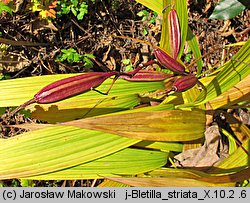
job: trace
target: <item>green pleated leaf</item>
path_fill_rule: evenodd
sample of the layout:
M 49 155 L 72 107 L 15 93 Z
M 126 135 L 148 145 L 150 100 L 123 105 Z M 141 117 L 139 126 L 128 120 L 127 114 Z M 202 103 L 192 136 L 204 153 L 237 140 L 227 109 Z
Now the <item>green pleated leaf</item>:
M 32 112 L 31 117 L 37 119 L 49 122 L 49 123 L 64 122 L 77 119 L 107 114 L 109 113 L 122 111 L 130 109 L 139 104 L 140 104 L 140 100 L 137 94 L 130 94 L 132 95 L 120 96 L 116 96 L 112 97 L 108 96 L 107 98 L 99 99 L 98 97 L 95 99 L 87 99 L 82 97 L 69 99 L 51 104 L 47 104 L 41 105 L 33 104 L 28 107 Z
M 225 129 L 221 129 L 221 132 L 227 137 L 229 145 L 228 143 L 229 150 L 228 148 L 228 154 L 230 155 L 237 149 L 237 145 L 235 140 L 232 134 L 231 134 L 227 131 Z
M 1 85 L 0 94 L 0 107 L 12 106 L 16 106 L 21 104 L 30 99 L 41 89 L 47 85 L 58 80 L 68 77 L 74 76 L 79 74 L 59 74 L 61 75 L 56 75 L 40 76 L 23 78 L 15 79 L 0 81 L 0 87 Z M 73 98 L 66 99 L 72 102 L 77 102 L 79 98 L 83 98 L 91 100 L 92 99 L 103 99 L 109 97 L 119 96 L 126 95 L 141 93 L 149 91 L 153 91 L 164 87 L 164 82 L 129 82 L 122 79 L 119 79 L 114 85 L 108 96 L 107 95 L 103 95 L 95 91 L 88 91 L 83 94 L 78 95 Z M 96 89 L 102 92 L 106 92 L 110 86 L 112 79 L 108 79 Z M 77 106 L 77 104 L 74 105 Z
M 172 3 L 172 0 L 166 0 L 161 2 L 163 2 L 163 8 L 165 9 L 163 15 L 162 28 L 160 29 L 162 29 L 161 33 L 160 46 L 161 47 L 167 51 L 169 53 L 171 53 L 170 46 L 169 29 L 168 15 L 170 11 Z M 178 18 L 179 20 L 179 15 Z
M 242 12 L 246 7 L 240 2 L 244 2 L 245 1 L 233 0 L 220 0 L 220 1 L 216 6 L 213 12 L 209 18 L 210 19 L 216 19 L 227 20 L 233 18 Z M 249 1 L 247 2 L 246 0 L 245 4 L 247 5 L 248 4 L 249 6 Z
M 234 183 L 242 181 L 250 176 L 250 168 L 247 168 L 242 170 L 236 169 L 230 173 L 227 169 L 223 172 L 219 173 L 211 173 L 205 172 L 198 170 L 182 169 L 164 168 L 160 168 L 162 169 L 157 169 L 148 174 L 152 177 L 160 177 L 164 178 L 171 177 L 190 179 L 191 179 L 204 182 L 204 184 L 221 184 Z
M 36 176 L 29 177 L 29 179 L 38 180 L 36 179 L 45 180 L 57 180 L 61 179 L 65 180 L 65 179 L 69 180 L 78 179 L 87 179 L 102 178 L 106 176 L 114 177 L 122 175 L 135 175 L 154 170 L 166 164 L 168 153 L 157 151 L 148 150 L 132 149 L 128 148 L 105 157 L 83 164 L 70 168 L 47 174 Z
M 208 102 L 213 109 L 224 108 L 229 108 L 238 103 L 243 102 L 249 103 L 250 93 L 250 75 L 248 75 L 248 76 L 228 90 L 223 93 L 219 96 Z
M 236 185 L 234 183 L 228 184 L 217 184 L 209 183 L 202 181 L 195 180 L 195 179 L 171 177 L 171 174 L 169 174 L 169 177 L 162 178 L 164 177 L 156 178 L 114 178 L 108 177 L 109 180 L 116 181 L 120 183 L 121 184 L 127 185 L 135 187 L 223 187 L 230 186 L 232 187 Z
M 175 5 L 176 9 L 180 24 L 181 34 L 181 40 L 180 51 L 178 55 L 179 59 L 181 57 L 184 49 L 185 42 L 186 42 L 188 26 L 188 16 L 187 1 L 175 1 Z
M 238 147 L 232 154 L 221 162 L 215 165 L 215 167 L 210 169 L 209 171 L 210 173 L 214 173 L 233 172 L 245 169 L 250 167 L 250 158 L 248 154 L 240 147 Z M 248 136 L 244 142 L 243 141 L 242 147 L 244 147 L 244 149 L 248 151 L 249 155 L 250 153 L 250 131 L 246 126 L 242 124 L 241 129 L 244 131 L 240 132 L 244 135 L 242 136 Z M 249 179 L 250 178 L 250 174 L 249 172 L 249 177 L 245 179 Z
M 114 181 L 106 179 L 107 180 L 105 180 L 100 184 L 96 187 L 129 187 L 129 185 L 124 184 Z
M 235 183 L 224 183 L 219 184 L 209 183 L 204 181 L 200 181 L 193 178 L 185 178 L 179 177 L 181 178 L 170 176 L 173 174 L 169 174 L 169 176 L 167 177 L 158 177 L 149 178 L 151 177 L 143 178 L 117 178 L 112 178 L 108 177 L 109 180 L 117 181 L 121 184 L 125 184 L 130 186 L 139 187 L 227 187 L 225 186 L 231 187 L 235 186 Z
M 201 72 L 203 64 L 201 57 L 202 56 L 200 50 L 199 44 L 197 39 L 196 36 L 195 36 L 190 28 L 191 27 L 188 27 L 187 32 L 187 40 L 188 44 L 194 55 L 195 59 L 197 59 L 197 74 L 198 76 Z
M 197 101 L 205 97 L 205 98 L 201 103 L 205 103 L 215 98 L 220 95 L 224 92 L 231 88 L 242 80 L 249 75 L 250 71 L 250 56 L 249 58 L 250 52 L 250 38 L 243 47 L 234 55 L 232 59 L 225 63 L 221 68 L 219 73 L 217 73 L 216 77 L 206 86 L 207 90 L 207 92 L 206 96 L 205 96 L 205 92 L 203 91 L 196 100 Z
M 1 139 L 0 142 L 0 179 L 22 178 L 44 174 L 57 171 L 79 165 L 108 155 L 137 143 L 139 141 L 101 132 L 77 128 L 70 126 L 54 126 L 22 134 L 9 139 Z
M 153 0 L 155 1 L 149 0 L 135 0 L 145 6 L 154 11 L 160 15 L 162 15 L 163 5 L 163 1 L 161 0 Z
M 230 156 L 226 158 L 222 161 L 218 163 L 217 163 L 207 171 L 212 176 L 214 176 L 211 174 L 217 174 L 218 177 L 211 177 L 207 177 L 206 181 L 221 182 L 240 182 L 244 180 L 246 180 L 250 178 L 250 155 L 249 157 L 250 151 L 250 132 L 249 128 L 245 125 L 239 122 L 238 123 L 237 128 L 236 128 L 232 126 L 232 128 L 238 135 L 240 138 L 239 134 L 240 134 L 243 140 L 242 146 L 238 146 L 238 147 Z M 237 121 L 235 118 L 232 122 L 234 126 Z
M 183 148 L 183 144 L 182 143 L 168 142 L 153 142 L 147 141 L 143 141 L 141 142 L 140 142 L 134 145 L 136 147 L 142 148 L 155 149 L 163 151 L 169 151 L 182 152 Z
M 188 91 L 182 92 L 182 97 L 184 105 L 187 104 L 194 103 L 195 99 L 200 95 L 200 89 L 199 91 L 197 84 L 195 87 L 187 90 Z
M 140 93 L 151 91 L 164 88 L 164 82 L 129 82 L 122 79 L 119 79 L 114 85 L 109 95 L 103 95 L 95 91 L 88 91 L 73 97 L 57 102 L 50 104 L 33 104 L 27 107 L 29 109 L 33 112 L 31 117 L 53 123 L 58 122 L 62 122 L 85 117 L 120 111 L 132 108 L 140 103 L 139 99 L 137 95 Z M 53 82 L 63 78 L 72 76 L 77 74 L 63 74 L 65 75 L 60 75 L 32 77 L 10 80 L 0 81 L 0 107 L 14 106 L 18 106 L 32 98 L 43 87 Z M 106 92 L 110 85 L 113 79 L 108 79 L 101 85 L 97 89 L 102 92 Z
M 204 133 L 205 127 L 205 115 L 203 111 L 193 110 L 194 111 L 172 110 L 167 110 L 163 111 L 159 111 L 139 112 L 130 113 L 130 111 L 119 112 L 117 115 L 115 114 L 84 119 L 81 119 L 64 123 L 64 124 L 78 127 L 88 129 L 99 130 L 105 132 L 113 133 L 119 135 L 131 138 L 152 141 L 185 141 L 196 140 L 204 137 Z M 140 109 L 143 111 L 143 108 Z

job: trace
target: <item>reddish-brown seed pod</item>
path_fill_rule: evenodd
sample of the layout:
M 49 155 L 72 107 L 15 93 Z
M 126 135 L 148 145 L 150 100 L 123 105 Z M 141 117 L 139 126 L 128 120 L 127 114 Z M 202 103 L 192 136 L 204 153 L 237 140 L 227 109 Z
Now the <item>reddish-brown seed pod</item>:
M 111 71 L 113 72 L 92 72 L 74 76 L 60 80 L 54 82 L 48 85 L 43 88 L 37 93 L 35 94 L 34 98 L 31 99 L 19 106 L 10 113 L 10 115 L 13 115 L 20 110 L 33 103 L 45 104 L 48 103 L 56 102 L 67 98 L 84 92 L 96 87 L 103 83 L 105 80 L 112 76 L 116 76 L 113 82 L 108 90 L 109 91 L 115 80 L 121 74 L 115 71 Z
M 158 62 L 162 66 L 165 68 L 170 70 L 174 72 L 175 73 L 180 74 L 184 74 L 185 72 L 185 67 L 181 64 L 166 53 L 162 50 L 158 48 L 154 50 L 154 54 Z
M 132 77 L 126 75 L 122 75 L 120 76 L 121 78 L 126 80 L 129 81 L 145 82 L 146 81 L 150 82 L 151 81 L 162 81 L 166 79 L 175 76 L 172 74 L 167 74 L 163 72 L 155 71 L 143 70 L 141 70 L 138 72 Z M 134 72 L 127 72 L 129 74 Z
M 118 75 L 119 73 L 115 71 L 111 71 L 113 72 L 92 72 L 75 76 L 74 76 L 57 81 L 50 84 L 43 88 L 34 96 L 36 104 L 37 103 L 50 103 L 65 99 L 72 96 L 76 95 L 89 90 L 100 85 L 102 83 L 108 78 L 114 75 Z
M 181 92 L 191 88 L 196 84 L 197 84 L 198 80 L 195 76 L 196 75 L 190 74 L 186 76 L 183 76 L 179 78 L 174 81 L 173 86 L 174 91 L 179 92 Z
M 172 52 L 172 56 L 175 60 L 176 59 L 180 50 L 181 36 L 180 27 L 178 17 L 175 9 L 171 9 L 168 15 L 169 29 L 170 47 Z

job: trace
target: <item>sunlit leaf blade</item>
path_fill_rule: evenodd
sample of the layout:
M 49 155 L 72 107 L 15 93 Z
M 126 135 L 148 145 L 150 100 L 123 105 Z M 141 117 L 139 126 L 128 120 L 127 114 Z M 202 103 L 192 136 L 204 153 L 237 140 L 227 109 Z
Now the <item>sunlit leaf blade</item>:
M 114 181 L 106 179 L 106 180 L 102 182 L 102 183 L 97 186 L 98 187 L 129 187 L 129 185 L 124 184 Z
M 197 95 L 198 97 L 200 93 L 200 89 L 199 91 L 197 84 L 194 88 L 189 89 L 186 91 L 182 92 L 182 97 L 185 105 L 186 104 L 193 103 L 197 97 Z
M 127 111 L 125 112 L 126 111 L 122 112 L 116 112 L 112 114 L 108 114 L 111 115 L 116 115 L 121 114 L 121 115 L 125 113 L 125 114 L 127 113 L 131 113 L 146 112 L 157 111 L 170 110 L 174 110 L 174 105 L 170 104 L 164 104 L 162 105 L 148 106 L 139 108 L 135 108 Z
M 145 6 L 154 11 L 160 15 L 162 15 L 163 5 L 163 1 L 161 0 L 153 0 L 155 1 L 149 0 L 135 0 Z
M 117 177 L 117 175 L 135 175 L 150 171 L 160 167 L 166 164 L 168 153 L 157 151 L 148 150 L 132 149 L 128 148 L 105 157 L 83 164 L 70 168 L 51 173 L 38 176 L 29 177 L 29 179 L 38 180 L 36 179 L 43 180 L 57 180 L 61 179 L 65 180 L 65 179 L 69 180 L 78 179 L 86 179 L 103 178 L 103 176 L 110 176 Z
M 136 187 L 220 187 L 232 186 L 236 185 L 233 183 L 227 184 L 229 183 L 223 184 L 215 184 L 197 180 L 195 179 L 171 177 L 171 174 L 169 174 L 169 177 L 163 178 L 162 177 L 158 178 L 108 178 L 111 180 L 116 181 L 120 183 L 125 184 Z
M 216 76 L 207 86 L 207 93 L 205 99 L 200 103 L 205 103 L 215 98 L 219 95 L 231 88 L 239 82 L 249 75 L 250 71 L 250 38 L 243 47 L 234 55 L 232 59 L 224 64 L 221 68 L 221 70 Z M 196 100 L 197 101 L 201 99 L 205 96 L 205 92 L 203 91 Z
M 21 178 L 43 174 L 60 170 L 71 167 L 97 159 L 113 153 L 120 150 L 128 147 L 138 142 L 138 140 L 130 139 L 106 133 L 83 129 L 76 128 L 71 126 L 55 126 L 22 134 L 9 139 L 1 139 L 0 150 L 0 179 Z
M 164 12 L 163 13 L 162 29 L 160 42 L 160 46 L 164 49 L 169 53 L 171 53 L 170 47 L 169 32 L 170 32 L 169 30 L 168 13 L 170 12 L 172 0 L 166 0 L 161 2 L 163 2 L 163 3 Z M 179 16 L 178 17 L 179 19 Z
M 161 178 L 169 177 L 184 178 L 193 179 L 209 183 L 215 183 L 213 184 L 220 183 L 236 183 L 237 181 L 241 181 L 245 179 L 250 176 L 250 168 L 242 169 L 244 170 L 235 169 L 234 171 L 224 170 L 223 172 L 219 173 L 213 173 L 203 172 L 198 170 L 182 169 L 162 168 L 151 172 L 151 173 L 148 174 L 153 177 L 163 177 Z
M 147 141 L 143 141 L 141 142 L 140 142 L 134 145 L 135 147 L 144 148 L 155 149 L 163 151 L 169 151 L 182 152 L 183 148 L 183 144 L 182 143 L 172 142 L 153 142 Z
M 230 120 L 232 119 L 231 123 L 234 123 L 230 125 L 233 131 L 237 136 L 243 143 L 241 147 L 237 147 L 239 148 L 232 154 L 221 162 L 220 162 L 213 167 L 207 172 L 211 173 L 215 173 L 217 174 L 224 173 L 228 173 L 237 172 L 234 174 L 230 174 L 229 180 L 234 181 L 243 182 L 244 180 L 248 180 L 250 175 L 250 156 L 249 158 L 250 150 L 250 131 L 248 127 L 235 119 L 235 118 L 231 117 Z M 243 148 L 241 148 L 244 147 L 244 151 Z
M 227 20 L 235 17 L 236 16 L 246 8 L 241 2 L 242 1 L 236 0 L 221 0 L 215 8 L 213 12 L 209 18 L 210 19 L 216 19 Z M 243 0 L 242 2 L 244 2 Z M 247 2 L 246 3 L 247 5 Z
M 201 54 L 199 44 L 197 39 L 196 36 L 195 36 L 190 28 L 191 27 L 188 27 L 187 32 L 187 41 L 189 46 L 193 53 L 196 60 L 197 60 L 196 64 L 197 62 L 197 74 L 198 76 L 201 72 L 203 64 L 201 57 Z
M 34 104 L 27 107 L 27 109 L 34 111 L 32 115 L 35 118 L 53 123 L 66 121 L 86 117 L 129 109 L 135 106 L 140 102 L 137 94 L 164 88 L 164 82 L 129 82 L 122 79 L 119 79 L 114 85 L 109 95 L 103 95 L 95 91 L 89 91 L 61 101 L 50 104 Z M 0 81 L 0 106 L 17 106 L 32 98 L 39 90 L 48 84 L 63 78 L 75 75 L 76 74 L 67 74 L 63 75 L 43 76 L 37 77 L 33 77 L 10 80 Z M 113 79 L 109 79 L 96 88 L 102 92 L 106 92 L 110 85 Z
M 175 1 L 175 5 L 176 9 L 180 24 L 181 34 L 181 40 L 180 51 L 178 55 L 179 59 L 180 58 L 182 54 L 184 49 L 184 45 L 186 41 L 187 36 L 188 22 L 188 14 L 187 5 L 187 1 Z
M 247 101 L 250 102 L 249 97 L 250 99 L 250 75 L 249 75 L 241 81 L 230 89 L 226 91 L 220 95 L 209 102 L 209 103 L 213 109 L 224 108 L 229 108 L 238 103 L 241 102 Z
M 68 77 L 73 76 L 78 74 L 63 74 L 59 75 L 53 75 L 32 77 L 22 78 L 17 79 L 0 81 L 0 87 L 1 85 L 0 94 L 0 107 L 11 106 L 15 106 L 19 105 L 32 98 L 40 89 L 49 84 L 55 81 Z M 122 79 L 119 79 L 114 85 L 108 96 L 107 95 L 103 95 L 95 91 L 88 91 L 83 94 L 77 95 L 72 98 L 66 99 L 72 102 L 78 101 L 79 98 L 86 99 L 105 99 L 103 98 L 118 96 L 142 93 L 149 91 L 153 91 L 164 87 L 164 82 L 129 82 Z M 96 88 L 97 89 L 102 92 L 106 92 L 110 86 L 112 79 L 107 79 L 103 84 Z M 77 105 L 75 103 L 75 108 Z
M 205 115 L 203 111 L 195 111 L 170 110 L 168 111 L 159 111 L 128 113 L 125 111 L 116 115 L 114 114 L 110 116 L 109 115 L 77 120 L 64 123 L 64 124 L 88 129 L 99 130 L 105 132 L 113 133 L 119 135 L 131 138 L 153 141 L 187 141 L 199 139 L 204 136 L 205 120 Z
M 233 133 L 230 133 L 226 130 L 225 129 L 221 129 L 221 132 L 227 137 L 228 141 L 228 149 L 229 147 L 228 152 L 229 156 L 230 155 L 237 149 L 237 145 L 235 140 L 232 134 Z
M 208 86 L 209 82 L 210 84 L 212 80 L 216 77 L 216 72 L 215 75 L 204 77 L 200 79 L 201 80 L 199 81 L 203 83 L 203 85 Z
M 247 42 L 243 41 L 240 41 L 238 42 L 225 45 L 225 47 L 231 47 L 242 46 Z
M 232 154 L 221 162 L 215 165 L 215 168 L 212 168 L 208 171 L 211 173 L 222 173 L 226 171 L 229 172 L 240 170 L 244 169 L 250 166 L 250 158 L 248 154 L 240 147 L 238 147 L 238 149 Z M 248 152 L 250 155 L 250 131 L 246 126 L 242 124 L 238 130 L 238 132 L 242 133 L 246 140 L 244 141 L 242 145 Z M 250 177 L 250 172 L 249 175 Z M 250 178 L 245 178 L 248 179 Z
M 41 105 L 33 104 L 28 107 L 32 112 L 31 116 L 34 118 L 52 123 L 59 122 L 64 122 L 76 119 L 89 117 L 101 115 L 109 113 L 121 111 L 130 109 L 139 104 L 140 102 L 138 95 L 134 94 L 129 95 L 109 97 L 101 99 L 86 99 L 81 97 L 77 99 L 74 98 L 59 102 L 51 104 L 47 104 Z

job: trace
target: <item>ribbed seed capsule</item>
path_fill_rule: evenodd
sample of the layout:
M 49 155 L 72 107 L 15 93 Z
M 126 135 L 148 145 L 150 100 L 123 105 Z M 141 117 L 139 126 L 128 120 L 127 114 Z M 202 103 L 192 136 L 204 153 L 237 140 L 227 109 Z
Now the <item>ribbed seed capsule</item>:
M 155 71 L 143 70 L 141 70 L 138 72 L 132 77 L 124 75 L 123 75 L 119 77 L 128 81 L 138 81 L 136 82 L 143 81 L 141 82 L 148 81 L 162 81 L 168 78 L 173 77 L 173 74 L 167 74 L 163 72 Z M 129 74 L 134 72 L 127 72 Z
M 158 48 L 154 50 L 154 54 L 158 62 L 161 65 L 165 68 L 170 70 L 174 72 L 175 73 L 180 74 L 184 74 L 185 72 L 185 67 L 170 56 L 162 50 Z
M 180 50 L 181 36 L 180 27 L 178 17 L 175 9 L 171 9 L 168 15 L 169 29 L 170 47 L 172 52 L 172 56 L 175 60 L 176 59 Z
M 96 87 L 103 83 L 105 80 L 112 76 L 116 76 L 116 78 L 115 79 L 121 74 L 115 71 L 111 71 L 113 72 L 92 72 L 71 77 L 62 79 L 52 83 L 46 86 L 39 91 L 39 92 L 35 94 L 34 98 L 33 98 L 19 106 L 10 113 L 10 115 L 12 115 L 19 111 L 21 109 L 33 103 L 45 104 L 59 101 L 70 97 L 84 92 Z M 108 90 L 109 91 L 111 87 L 115 80 L 114 79 L 113 82 Z
M 174 81 L 173 86 L 174 91 L 179 92 L 181 92 L 191 88 L 196 84 L 197 84 L 198 80 L 195 76 L 196 75 L 190 74 L 186 76 L 183 76 L 179 78 Z
M 60 80 L 50 84 L 40 90 L 34 97 L 37 103 L 50 103 L 65 99 L 83 92 L 90 90 L 90 89 L 98 86 L 102 83 L 108 78 L 114 75 L 118 75 L 119 73 L 115 71 L 111 71 L 113 72 L 92 72 L 71 77 Z

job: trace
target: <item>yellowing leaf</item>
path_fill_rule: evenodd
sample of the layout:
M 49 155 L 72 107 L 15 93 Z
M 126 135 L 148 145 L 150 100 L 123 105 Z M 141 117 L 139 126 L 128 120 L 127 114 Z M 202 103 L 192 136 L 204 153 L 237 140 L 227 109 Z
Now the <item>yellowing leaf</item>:
M 250 71 L 250 56 L 249 58 L 250 52 L 250 39 L 248 39 L 248 40 L 244 46 L 234 55 L 232 59 L 225 63 L 221 68 L 221 70 L 216 76 L 207 86 L 207 94 L 205 95 L 205 91 L 202 92 L 196 100 L 197 101 L 201 99 L 205 96 L 206 96 L 206 98 L 200 103 L 205 103 L 214 99 L 223 93 L 231 88 L 242 80 L 249 75 Z
M 132 186 L 141 187 L 187 187 L 222 187 L 231 186 L 229 187 L 235 186 L 236 182 L 239 182 L 249 178 L 250 176 L 250 167 L 242 170 L 236 170 L 232 173 L 225 172 L 220 174 L 211 174 L 196 170 L 184 169 L 161 168 L 149 173 L 147 177 L 140 178 L 140 177 L 136 178 L 132 177 L 132 178 L 117 177 L 108 179 Z
M 220 187 L 231 186 L 231 187 L 235 185 L 234 183 L 228 184 L 229 183 L 223 184 L 216 184 L 204 182 L 205 181 L 200 181 L 195 179 L 187 178 L 183 178 L 171 177 L 171 174 L 169 174 L 169 177 L 149 178 L 133 178 L 135 177 L 129 178 L 112 178 L 108 177 L 109 180 L 111 180 L 119 182 L 121 184 L 126 184 L 130 186 L 139 187 Z
M 21 104 L 30 99 L 41 89 L 47 85 L 58 80 L 68 77 L 74 76 L 79 74 L 59 74 L 57 75 L 52 75 L 31 77 L 14 79 L 8 80 L 0 81 L 0 107 L 12 106 L 16 106 Z M 129 82 L 122 79 L 119 79 L 114 85 L 109 94 L 110 95 L 103 95 L 95 91 L 88 91 L 63 101 L 77 102 L 79 98 L 91 100 L 96 99 L 102 100 L 107 97 L 122 96 L 141 93 L 145 92 L 152 91 L 159 89 L 164 88 L 164 82 L 160 81 L 161 82 Z M 109 79 L 96 88 L 98 90 L 101 92 L 106 92 L 110 86 L 112 79 Z
M 162 14 L 163 6 L 163 1 L 161 0 L 153 0 L 155 1 L 149 0 L 135 0 L 138 2 L 142 4 L 150 9 L 154 11 L 160 15 Z
M 193 110 L 195 111 L 169 110 L 164 111 L 139 112 L 129 113 L 131 112 L 126 113 L 126 111 L 121 113 L 109 115 L 77 120 L 64 123 L 64 124 L 78 127 L 88 129 L 99 130 L 105 132 L 113 133 L 119 135 L 131 138 L 143 140 L 158 141 L 188 141 L 203 138 L 204 134 L 205 126 L 205 115 L 203 111 Z
M 230 89 L 226 91 L 209 102 L 211 106 L 213 109 L 224 108 L 229 108 L 234 105 L 240 102 L 247 101 L 249 102 L 250 94 L 250 75 L 249 75 L 241 81 Z
M 130 139 L 106 133 L 76 128 L 71 126 L 53 126 L 19 135 L 9 139 L 0 139 L 0 162 L 2 163 L 0 166 L 0 179 L 21 178 L 45 174 L 65 169 L 97 159 L 113 153 L 120 150 L 128 147 L 138 142 L 138 140 Z
M 101 99 L 97 97 L 98 98 L 89 99 L 82 97 L 77 98 L 73 98 L 51 104 L 45 104 L 41 105 L 35 104 L 30 105 L 27 109 L 30 109 L 32 112 L 32 117 L 41 120 L 49 122 L 49 123 L 64 122 L 77 119 L 95 116 L 102 115 L 109 113 L 127 110 L 139 104 L 140 100 L 136 94 L 132 94 L 130 95 L 113 97 L 109 97 Z
M 77 166 L 62 170 L 51 173 L 38 176 L 29 177 L 28 179 L 38 180 L 64 179 L 62 180 L 69 179 L 67 180 L 78 179 L 86 179 L 103 178 L 103 176 L 111 176 L 116 177 L 122 175 L 135 175 L 150 171 L 161 167 L 166 164 L 168 153 L 156 151 L 149 150 L 133 149 L 128 148 L 105 157 L 86 163 Z
M 85 92 L 76 96 L 57 102 L 49 104 L 34 104 L 27 107 L 29 109 L 33 112 L 32 115 L 35 118 L 53 123 L 58 122 L 63 122 L 80 118 L 120 111 L 132 108 L 140 103 L 138 96 L 139 93 L 148 92 L 164 88 L 164 81 L 156 82 L 129 82 L 119 78 L 116 82 L 108 95 L 103 95 L 93 90 Z M 65 74 L 63 75 L 54 75 L 34 77 L 23 78 L 11 80 L 0 81 L 0 107 L 13 106 L 17 106 L 25 102 L 34 97 L 35 94 L 43 87 L 55 81 L 68 77 L 76 75 L 77 74 Z M 108 79 L 96 89 L 105 93 L 110 86 L 112 79 Z

